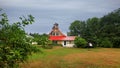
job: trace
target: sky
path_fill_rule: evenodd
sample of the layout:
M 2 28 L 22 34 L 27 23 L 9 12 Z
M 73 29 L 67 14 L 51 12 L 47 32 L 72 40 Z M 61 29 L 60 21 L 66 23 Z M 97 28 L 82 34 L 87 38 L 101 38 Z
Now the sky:
M 99 18 L 119 8 L 120 8 L 120 0 L 0 0 L 0 8 L 1 8 L 7 13 L 10 23 L 12 23 L 20 21 L 19 18 L 21 16 L 26 16 L 30 14 L 35 17 L 35 21 L 32 25 L 28 25 L 25 29 L 27 33 L 38 33 L 43 34 L 41 33 L 46 33 L 48 34 L 52 29 L 54 23 L 58 23 L 59 25 L 60 30 L 65 34 L 69 31 L 69 28 L 70 24 L 76 20 L 80 20 L 84 21 L 88 19 L 88 18 L 97 17 Z

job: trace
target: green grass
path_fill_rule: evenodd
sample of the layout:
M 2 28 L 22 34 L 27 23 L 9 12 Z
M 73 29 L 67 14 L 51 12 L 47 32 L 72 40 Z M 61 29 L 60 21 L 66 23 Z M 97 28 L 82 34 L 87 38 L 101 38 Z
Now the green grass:
M 27 64 L 28 65 L 24 64 L 23 65 L 22 67 L 25 68 L 120 68 L 120 58 L 119 60 L 120 54 L 120 49 L 118 48 L 119 49 L 115 48 L 93 48 L 89 49 L 79 48 L 68 48 L 58 47 L 56 46 L 52 49 L 43 49 L 41 48 L 42 53 L 40 52 L 34 54 L 30 56 L 29 57 Z M 30 67 L 25 67 L 28 66 Z
M 91 51 L 97 52 L 101 50 L 97 50 L 101 48 L 93 48 L 89 49 L 85 48 L 87 49 L 79 48 L 67 48 L 53 49 L 45 49 L 41 48 L 39 49 L 43 52 L 37 52 L 39 53 L 32 54 L 32 57 L 30 54 L 29 59 L 30 60 L 36 60 L 46 58 L 46 57 L 52 55 L 59 56 L 63 56 L 73 53 L 71 54 L 77 53 L 81 53 Z

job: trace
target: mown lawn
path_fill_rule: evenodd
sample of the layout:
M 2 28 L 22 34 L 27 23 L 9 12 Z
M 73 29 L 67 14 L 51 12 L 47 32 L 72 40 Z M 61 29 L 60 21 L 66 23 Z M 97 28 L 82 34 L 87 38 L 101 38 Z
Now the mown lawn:
M 74 48 L 65 48 L 57 46 L 52 49 L 41 49 L 43 53 L 40 52 L 32 55 L 33 56 L 30 56 L 28 61 L 26 63 L 22 64 L 21 65 L 22 68 L 120 68 L 120 49 L 116 48 L 94 48 L 90 49 Z

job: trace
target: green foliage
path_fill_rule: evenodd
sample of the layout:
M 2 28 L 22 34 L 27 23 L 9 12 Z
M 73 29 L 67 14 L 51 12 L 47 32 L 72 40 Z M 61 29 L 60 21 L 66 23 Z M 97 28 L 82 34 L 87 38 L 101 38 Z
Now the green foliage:
M 30 36 L 34 37 L 33 38 L 32 42 L 37 42 L 39 45 L 39 41 L 41 38 L 40 39 L 41 36 L 37 33 L 33 33 L 35 34 L 30 33 Z
M 48 49 L 52 49 L 53 47 L 53 45 L 51 44 L 47 45 L 42 45 L 43 48 Z
M 119 43 L 120 41 L 119 36 L 120 38 L 120 18 L 119 20 L 120 16 L 120 8 L 100 18 L 95 18 L 97 17 L 90 18 L 86 21 L 85 22 L 79 21 L 77 20 L 72 23 L 71 24 L 69 28 L 70 32 L 67 33 L 70 35 L 77 35 L 81 34 L 79 35 L 84 38 L 88 41 L 91 41 L 94 45 L 95 46 L 100 46 L 100 42 L 103 40 L 101 39 L 108 38 L 111 43 L 112 45 L 113 43 L 113 47 L 120 47 Z
M 77 20 L 73 22 L 72 22 L 69 28 L 70 30 L 69 34 L 67 35 L 74 35 L 78 36 L 79 34 L 83 34 L 83 32 L 85 27 L 85 23 L 86 22 Z
M 38 46 L 32 45 L 31 50 L 33 53 L 40 52 L 42 52 L 39 48 Z
M 113 46 L 111 42 L 111 41 L 108 40 L 110 39 L 106 38 L 102 40 L 100 46 L 103 47 L 108 48 L 112 48 Z
M 43 34 L 41 35 L 37 33 L 33 33 L 35 34 L 29 34 L 35 38 L 33 40 L 37 42 L 38 44 L 39 45 L 40 45 L 44 48 L 48 48 L 48 49 L 52 48 L 52 44 L 51 46 L 52 42 L 52 41 L 49 40 L 49 36 L 47 34 Z
M 6 14 L 4 13 L 2 14 L 0 14 L 1 18 L 0 16 L 0 67 L 3 68 L 16 68 L 18 65 L 18 63 L 23 62 L 28 58 L 28 54 L 29 56 L 32 52 L 36 52 L 37 49 L 36 48 L 32 48 L 34 47 L 29 43 L 31 42 L 27 40 L 26 34 L 24 30 L 24 27 L 29 24 L 33 24 L 31 23 L 34 22 L 34 16 L 33 18 L 31 14 L 30 16 L 29 14 L 28 19 L 24 17 L 20 17 L 22 21 L 20 22 L 18 22 L 11 24 L 10 25 Z
M 77 48 L 82 47 L 83 48 L 87 47 L 87 41 L 84 39 L 80 37 L 76 37 L 74 41 L 75 44 Z
M 48 45 L 53 43 L 49 40 L 49 36 L 45 34 L 43 34 L 42 36 L 41 34 L 41 38 L 39 42 L 39 43 L 44 46 L 44 45 Z
M 113 47 L 118 48 L 120 48 L 120 37 L 115 37 L 111 39 L 113 44 Z
M 105 15 L 105 16 L 101 18 L 101 24 L 100 22 L 101 29 L 100 33 L 101 37 L 105 37 L 109 38 L 113 45 L 113 47 L 119 47 L 120 49 L 120 43 L 119 45 L 120 39 L 119 41 L 120 33 L 120 18 L 119 20 L 120 16 L 120 8 L 112 12 L 107 15 Z

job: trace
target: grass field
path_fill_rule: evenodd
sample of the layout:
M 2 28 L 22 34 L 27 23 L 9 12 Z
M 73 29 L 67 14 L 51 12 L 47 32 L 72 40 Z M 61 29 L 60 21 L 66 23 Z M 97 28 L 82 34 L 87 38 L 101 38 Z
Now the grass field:
M 33 55 L 29 57 L 29 60 L 25 63 L 21 64 L 21 67 L 24 68 L 120 68 L 120 49 L 114 48 L 94 48 L 90 49 L 74 48 L 65 48 L 57 46 L 52 49 L 40 49 L 44 52 L 42 53 L 33 54 Z

